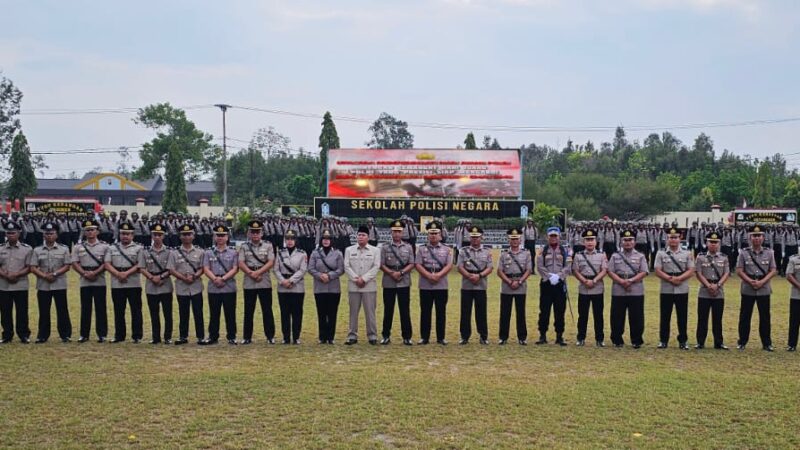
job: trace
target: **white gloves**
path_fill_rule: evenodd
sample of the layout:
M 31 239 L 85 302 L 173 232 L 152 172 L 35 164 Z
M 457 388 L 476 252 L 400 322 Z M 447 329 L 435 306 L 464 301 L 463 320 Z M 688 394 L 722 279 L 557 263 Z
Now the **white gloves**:
M 560 282 L 560 278 L 558 274 L 552 273 L 549 276 L 549 281 L 551 284 L 552 285 L 556 285 Z

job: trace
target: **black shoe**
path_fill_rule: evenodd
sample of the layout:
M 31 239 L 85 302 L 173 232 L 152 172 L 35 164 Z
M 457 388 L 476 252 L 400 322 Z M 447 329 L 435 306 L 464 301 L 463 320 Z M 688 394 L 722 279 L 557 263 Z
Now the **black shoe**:
M 613 345 L 615 346 L 613 347 L 618 348 L 622 348 L 624 347 L 624 343 L 618 343 Z
M 528 344 L 526 339 L 523 339 L 518 341 L 519 345 L 527 346 Z
M 357 339 L 349 339 L 345 341 L 345 345 L 349 345 L 348 346 L 356 344 L 358 342 Z
M 174 342 L 174 345 L 183 345 L 188 343 L 188 339 L 184 338 L 180 338 Z
M 20 342 L 23 344 L 29 344 L 31 342 L 30 339 L 31 338 L 25 337 L 24 338 L 20 338 Z
M 469 341 L 470 340 L 462 338 L 458 340 L 458 345 L 467 345 Z
M 45 343 L 48 341 L 45 339 L 41 338 L 37 338 L 34 342 L 36 344 L 40 344 Z
M 104 336 L 103 337 L 99 337 L 97 341 L 99 343 L 103 343 L 107 342 L 107 338 Z M 88 341 L 88 338 L 87 339 Z
M 381 340 L 380 344 L 383 345 L 387 345 L 391 342 L 390 338 L 386 337 L 385 337 Z
M 657 346 L 658 349 L 666 349 L 668 345 L 664 342 L 659 342 Z
M 489 343 L 489 341 L 487 339 L 483 338 L 482 337 L 479 341 L 480 344 L 483 345 L 488 345 Z
M 229 345 L 238 345 L 238 341 L 237 343 L 236 339 L 228 339 L 227 341 Z
M 0 344 L 6 344 L 11 342 L 12 340 L 12 338 L 6 338 L 8 339 L 3 338 L 5 339 L 0 339 Z
M 302 342 L 298 339 L 294 339 L 292 342 L 293 345 L 300 345 L 301 343 Z
M 727 346 L 723 344 L 719 344 L 714 346 L 715 349 L 724 350 L 729 350 L 728 346 Z
M 113 338 L 109 341 L 112 345 L 113 344 L 125 341 L 122 339 Z
M 788 346 L 790 347 L 787 347 L 787 351 L 790 352 L 794 352 L 796 351 L 796 347 L 792 346 Z
M 281 344 L 283 345 L 287 345 L 291 344 L 291 341 L 287 339 L 283 339 L 285 340 L 282 340 Z
M 203 339 L 205 340 L 198 341 L 198 345 L 208 346 L 209 345 L 216 345 L 218 344 L 218 340 L 216 339 L 210 340 L 212 339 Z
M 252 340 L 250 339 L 244 339 L 241 341 L 241 345 L 248 345 L 252 344 Z
M 274 345 L 275 343 L 275 339 L 273 338 L 268 338 L 267 341 L 269 344 Z
M 689 348 L 688 344 L 684 342 L 679 344 L 679 348 L 682 350 L 689 350 Z
M 583 340 L 579 340 L 576 342 L 576 346 L 581 347 L 585 346 L 585 341 Z
M 640 349 L 642 345 L 640 344 L 633 344 L 632 347 L 634 349 Z
M 61 342 L 63 343 L 67 343 L 71 342 L 71 338 L 69 337 L 63 337 L 65 338 L 61 338 Z
M 548 343 L 546 337 L 542 336 L 535 343 L 535 345 L 541 345 L 546 344 Z
M 403 339 L 403 345 L 410 346 L 414 345 L 413 344 L 411 340 L 412 339 Z
M 498 341 L 498 345 L 506 345 L 506 340 L 501 339 Z
M 429 340 L 427 339 L 421 339 L 418 341 L 418 345 L 427 345 L 429 344 Z
M 371 345 L 377 345 L 378 343 L 377 339 L 369 339 L 368 342 Z
M 699 349 L 704 349 L 704 344 L 699 344 L 699 343 L 695 345 L 695 349 L 701 350 Z
M 135 344 L 139 344 L 141 341 L 141 339 L 134 339 L 131 341 Z
M 605 347 L 605 345 L 604 341 L 597 341 L 596 344 L 597 347 Z
M 160 344 L 161 344 L 161 341 L 159 340 L 153 340 L 149 341 L 149 344 L 153 345 Z M 134 342 L 136 341 L 135 339 Z
M 555 342 L 557 345 L 562 346 L 567 346 L 567 345 L 566 341 L 562 338 L 557 338 Z
M 745 350 L 746 344 L 738 344 L 737 347 L 737 349 L 741 351 Z
M 173 340 L 171 339 L 165 339 L 164 342 L 165 345 L 171 345 L 173 344 Z
M 444 339 L 438 339 L 437 342 L 437 344 L 445 346 L 449 343 Z
M 76 341 L 79 343 L 84 343 L 88 341 L 89 339 L 88 337 L 80 336 L 78 340 Z
M 330 339 L 332 340 L 328 340 L 327 343 L 329 345 L 334 345 L 334 340 Z
M 772 352 L 774 351 L 774 347 L 771 345 L 765 345 L 761 348 L 765 351 Z
M 319 340 L 318 343 L 320 345 L 327 344 L 327 340 Z

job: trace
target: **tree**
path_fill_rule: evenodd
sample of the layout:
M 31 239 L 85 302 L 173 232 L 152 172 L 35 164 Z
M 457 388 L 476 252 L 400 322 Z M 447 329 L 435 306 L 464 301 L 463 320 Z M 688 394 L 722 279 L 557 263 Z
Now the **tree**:
M 773 188 L 772 169 L 770 165 L 766 160 L 760 164 L 756 177 L 753 192 L 753 206 L 758 207 L 768 207 L 772 206 L 774 202 L 773 193 Z
M 211 144 L 212 136 L 197 129 L 194 123 L 187 119 L 184 111 L 173 107 L 168 102 L 148 106 L 139 110 L 134 122 L 156 131 L 157 135 L 152 141 L 144 144 L 140 156 L 143 164 L 132 174 L 135 179 L 151 178 L 158 170 L 164 169 L 167 186 L 163 201 L 170 201 L 169 210 L 178 211 L 186 211 L 187 201 L 185 184 L 186 179 L 193 180 L 217 167 L 221 154 L 219 147 Z
M 22 200 L 27 196 L 36 192 L 37 184 L 31 159 L 30 151 L 27 140 L 24 134 L 20 132 L 15 137 L 12 144 L 10 154 L 9 163 L 11 171 L 11 177 L 7 185 L 6 192 L 9 198 Z
M 558 217 L 563 213 L 561 209 L 543 202 L 537 202 L 531 215 L 531 218 L 538 230 L 544 232 L 548 227 L 558 225 Z
M 296 175 L 287 180 L 286 185 L 286 191 L 291 197 L 288 199 L 293 203 L 297 203 L 310 204 L 317 192 L 317 180 L 313 175 L 307 174 L 309 175 Z
M 318 192 L 326 192 L 327 174 L 325 171 L 327 170 L 328 152 L 331 149 L 335 149 L 340 148 L 340 142 L 336 128 L 330 113 L 326 111 L 322 124 L 322 130 L 319 138 L 320 158 L 321 175 Z
M 490 135 L 484 135 L 482 143 L 483 141 L 482 149 L 494 150 L 498 150 L 502 148 L 496 138 L 493 139 Z
M 369 148 L 384 149 L 408 149 L 413 148 L 414 137 L 408 130 L 408 126 L 407 122 L 401 121 L 384 112 L 379 117 L 368 129 L 372 137 L 366 144 Z
M 290 146 L 291 140 L 287 137 L 278 132 L 272 126 L 265 128 L 260 128 L 254 133 L 248 148 L 251 148 L 266 154 L 268 160 L 275 155 L 287 155 L 291 150 Z
M 7 174 L 7 162 L 15 136 L 20 127 L 20 122 L 18 118 L 22 96 L 21 91 L 14 85 L 12 81 L 2 76 L 2 72 L 0 72 L 0 173 Z M 0 179 L 5 178 L 4 176 L 0 175 Z
M 464 141 L 465 147 L 465 149 L 470 150 L 477 149 L 477 147 L 474 134 L 471 132 L 469 132 L 466 137 Z

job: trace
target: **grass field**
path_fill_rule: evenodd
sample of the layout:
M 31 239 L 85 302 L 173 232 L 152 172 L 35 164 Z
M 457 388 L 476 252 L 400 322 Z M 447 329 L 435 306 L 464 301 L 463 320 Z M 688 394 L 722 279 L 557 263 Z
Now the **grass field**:
M 451 275 L 447 333 L 451 346 L 401 346 L 397 314 L 391 346 L 317 346 L 316 341 L 316 312 L 309 284 L 305 307 L 303 346 L 266 345 L 258 311 L 254 346 L 174 346 L 138 344 L 59 343 L 54 314 L 52 339 L 44 345 L 0 345 L 0 447 L 31 448 L 141 447 L 238 448 L 382 448 L 405 447 L 442 448 L 517 448 L 562 447 L 797 448 L 800 444 L 800 407 L 798 403 L 800 355 L 784 352 L 788 323 L 788 284 L 782 277 L 773 281 L 773 339 L 778 350 L 773 354 L 760 350 L 755 313 L 750 346 L 745 352 L 708 350 L 679 351 L 673 338 L 670 349 L 656 350 L 658 327 L 658 284 L 654 274 L 647 278 L 645 347 L 639 350 L 573 346 L 576 328 L 567 312 L 568 347 L 497 345 L 500 282 L 493 276 L 490 283 L 489 322 L 492 345 L 453 345 L 458 338 L 458 277 Z M 739 304 L 738 279 L 728 283 L 724 324 L 726 343 L 735 347 Z M 531 340 L 536 339 L 538 281 L 529 286 L 527 321 Z M 694 344 L 697 284 L 693 280 L 690 298 L 689 337 Z M 79 304 L 75 288 L 69 297 L 74 339 L 78 336 Z M 337 343 L 344 342 L 347 308 L 344 298 L 337 328 Z M 418 293 L 412 294 L 412 314 L 416 341 L 419 322 Z M 35 336 L 38 310 L 31 290 L 31 328 Z M 577 315 L 577 291 L 571 279 L 573 310 Z M 145 306 L 145 340 L 150 338 L 148 314 Z M 240 331 L 243 313 L 241 294 L 237 312 Z M 109 301 L 110 337 L 113 333 L 113 317 Z M 71 272 L 71 288 L 76 287 L 77 277 Z M 379 298 L 379 325 L 384 311 Z M 610 303 L 607 292 L 606 325 Z

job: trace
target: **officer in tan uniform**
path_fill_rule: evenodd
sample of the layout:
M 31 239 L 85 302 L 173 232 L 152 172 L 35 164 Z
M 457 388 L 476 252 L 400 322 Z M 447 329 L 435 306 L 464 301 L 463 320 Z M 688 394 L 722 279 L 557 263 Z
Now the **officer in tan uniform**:
M 571 271 L 579 283 L 578 288 L 578 301 L 577 346 L 585 346 L 590 307 L 592 312 L 596 347 L 604 347 L 604 322 L 603 318 L 604 302 L 604 278 L 607 274 L 608 268 L 608 261 L 604 252 L 598 250 L 598 231 L 590 228 L 585 230 L 581 233 L 584 249 L 573 256 Z
M 739 338 L 737 348 L 743 351 L 749 340 L 751 319 L 754 307 L 757 303 L 759 316 L 759 333 L 764 351 L 774 351 L 771 339 L 771 321 L 770 306 L 772 289 L 770 281 L 777 273 L 777 268 L 772 250 L 763 247 L 764 235 L 764 227 L 756 224 L 748 228 L 750 244 L 749 248 L 742 249 L 737 260 L 736 272 L 741 280 L 741 305 L 739 321 Z
M 457 264 L 457 269 L 462 276 L 461 288 L 460 329 L 459 345 L 467 345 L 471 336 L 471 320 L 473 303 L 475 307 L 476 327 L 481 345 L 488 345 L 487 304 L 487 277 L 494 271 L 492 259 L 491 250 L 482 246 L 482 240 L 483 230 L 479 227 L 473 226 L 468 229 L 470 240 L 470 245 L 460 249 Z
M 612 290 L 612 299 L 610 316 L 611 328 L 611 339 L 615 347 L 619 348 L 624 346 L 623 336 L 625 325 L 625 317 L 628 313 L 631 344 L 634 349 L 638 349 L 643 345 L 644 317 L 644 289 L 643 280 L 648 274 L 648 266 L 645 256 L 634 249 L 636 232 L 631 230 L 623 230 L 621 236 L 622 250 L 613 254 L 608 265 L 608 274 L 613 281 Z
M 175 341 L 175 345 L 180 345 L 188 343 L 190 308 L 194 318 L 196 337 L 198 343 L 203 341 L 205 337 L 203 310 L 203 286 L 202 282 L 204 251 L 193 244 L 195 237 L 195 226 L 191 224 L 183 224 L 178 228 L 181 245 L 171 252 L 168 264 L 168 268 L 175 279 L 175 291 L 178 303 L 179 319 L 179 338 Z
M 26 344 L 30 342 L 30 334 L 28 314 L 28 292 L 29 286 L 28 277 L 33 251 L 30 246 L 20 241 L 21 226 L 17 223 L 9 220 L 5 227 L 7 241 L 0 247 L 0 323 L 3 329 L 1 343 L 11 342 L 15 328 L 12 314 L 16 309 L 16 332 L 21 342 Z
M 314 279 L 314 294 L 318 317 L 318 333 L 319 343 L 333 345 L 339 304 L 341 297 L 341 277 L 344 273 L 344 257 L 340 250 L 333 247 L 333 235 L 329 229 L 325 228 L 320 231 L 320 245 L 312 254 L 308 263 L 308 271 Z
M 80 276 L 80 295 L 81 311 L 79 344 L 88 341 L 91 328 L 92 312 L 94 307 L 96 331 L 98 338 L 98 342 L 102 343 L 106 341 L 108 329 L 107 320 L 107 295 L 105 269 L 104 261 L 109 248 L 107 243 L 98 239 L 99 223 L 94 220 L 87 220 L 82 222 L 84 237 L 82 245 L 75 245 L 72 250 L 72 267 Z
M 798 340 L 798 335 L 800 331 L 800 280 L 797 279 L 800 274 L 800 255 L 795 254 L 789 257 L 786 267 L 786 277 L 791 286 L 788 339 L 787 351 L 792 352 L 796 351 Z
M 303 307 L 305 292 L 304 277 L 307 271 L 307 257 L 305 252 L 296 246 L 297 233 L 289 228 L 283 237 L 284 248 L 279 251 L 273 269 L 278 285 L 277 289 L 281 318 L 281 328 L 283 336 L 283 344 L 300 344 L 300 335 L 302 327 Z
M 694 276 L 695 266 L 694 258 L 691 252 L 680 249 L 681 233 L 677 228 L 672 227 L 667 230 L 667 248 L 659 251 L 656 257 L 654 266 L 656 276 L 661 279 L 660 288 L 660 337 L 658 348 L 663 349 L 667 348 L 670 334 L 670 325 L 673 306 L 676 312 L 678 331 L 677 339 L 681 350 L 689 350 L 687 328 L 689 287 L 688 280 Z
M 139 266 L 142 274 L 146 278 L 145 285 L 145 290 L 151 322 L 152 336 L 151 344 L 158 344 L 162 342 L 161 331 L 160 312 L 163 311 L 164 319 L 164 329 L 163 340 L 164 344 L 172 344 L 172 337 L 173 317 L 172 313 L 173 299 L 173 285 L 170 272 L 168 268 L 172 251 L 164 244 L 166 229 L 163 225 L 157 223 L 149 226 L 148 232 L 152 245 L 149 249 L 143 248 L 140 254 Z
M 44 343 L 49 339 L 51 328 L 50 311 L 51 303 L 55 301 L 57 321 L 57 330 L 63 343 L 71 341 L 72 327 L 70 319 L 67 298 L 67 284 L 66 273 L 70 270 L 71 262 L 71 255 L 68 247 L 57 242 L 58 234 L 58 226 L 52 222 L 46 222 L 41 227 L 45 243 L 35 248 L 31 262 L 31 271 L 37 278 L 37 296 L 39 311 L 38 329 L 36 343 Z
M 410 313 L 410 300 L 411 272 L 414 267 L 414 261 L 413 250 L 410 244 L 402 240 L 404 225 L 401 220 L 394 220 L 390 226 L 392 239 L 390 243 L 384 244 L 381 248 L 381 261 L 384 313 L 381 344 L 386 345 L 390 343 L 390 338 L 396 300 L 400 316 L 401 332 L 404 345 L 412 345 L 412 327 Z
M 380 267 L 380 250 L 368 244 L 369 230 L 367 226 L 359 226 L 356 237 L 358 242 L 345 250 L 344 265 L 348 278 L 349 316 L 349 327 L 348 336 L 345 345 L 351 345 L 357 343 L 358 335 L 358 317 L 360 309 L 364 308 L 367 336 L 368 342 L 372 345 L 377 344 L 377 321 L 376 314 L 377 292 L 377 277 Z
M 115 336 L 110 343 L 123 342 L 126 338 L 126 325 L 125 316 L 126 306 L 130 303 L 131 313 L 131 335 L 134 343 L 139 343 L 143 336 L 142 301 L 141 296 L 142 292 L 139 266 L 141 246 L 133 242 L 133 226 L 129 221 L 119 222 L 118 230 L 119 236 L 119 242 L 110 246 L 105 256 L 105 268 L 111 275 L 111 293 L 114 310 Z
M 497 274 L 502 281 L 500 299 L 499 345 L 506 345 L 509 335 L 512 304 L 515 308 L 517 337 L 519 345 L 527 345 L 526 303 L 527 281 L 533 270 L 531 253 L 520 246 L 523 231 L 518 228 L 512 228 L 507 231 L 507 236 L 509 243 L 509 248 L 501 253 L 498 263 Z
M 257 299 L 261 308 L 263 329 L 268 343 L 274 344 L 275 329 L 274 316 L 272 308 L 272 289 L 270 272 L 274 264 L 274 251 L 271 243 L 263 240 L 264 224 L 259 220 L 253 220 L 248 223 L 249 241 L 239 247 L 239 268 L 244 274 L 243 290 L 244 294 L 244 327 L 242 344 L 246 345 L 252 343 L 254 324 L 254 316 Z
M 446 312 L 446 307 L 448 299 L 448 274 L 453 266 L 451 250 L 440 242 L 442 226 L 440 222 L 433 220 L 426 225 L 426 230 L 428 234 L 428 244 L 421 246 L 416 253 L 415 258 L 416 269 L 419 273 L 420 307 L 421 311 L 420 324 L 420 345 L 428 345 L 430 337 L 432 312 L 435 305 L 436 311 L 436 325 L 437 343 L 444 345 L 448 344 L 445 338 Z
M 729 278 L 730 270 L 728 256 L 720 252 L 721 237 L 720 233 L 714 231 L 706 235 L 706 242 L 707 252 L 698 254 L 695 264 L 697 278 L 700 283 L 698 295 L 698 322 L 696 336 L 697 340 L 696 349 L 704 349 L 708 328 L 709 310 L 712 314 L 712 326 L 715 349 L 729 350 L 724 344 L 722 328 L 722 320 L 724 308 L 724 295 L 723 286 Z
M 213 228 L 214 238 L 214 246 L 205 252 L 203 261 L 204 273 L 208 279 L 207 285 L 208 301 L 210 313 L 210 319 L 207 339 L 198 344 L 203 345 L 215 345 L 219 341 L 221 310 L 224 311 L 226 326 L 226 337 L 229 345 L 237 345 L 236 337 L 237 329 L 236 315 L 237 291 L 235 277 L 239 270 L 238 263 L 238 253 L 228 246 L 230 231 L 226 225 L 217 225 Z

